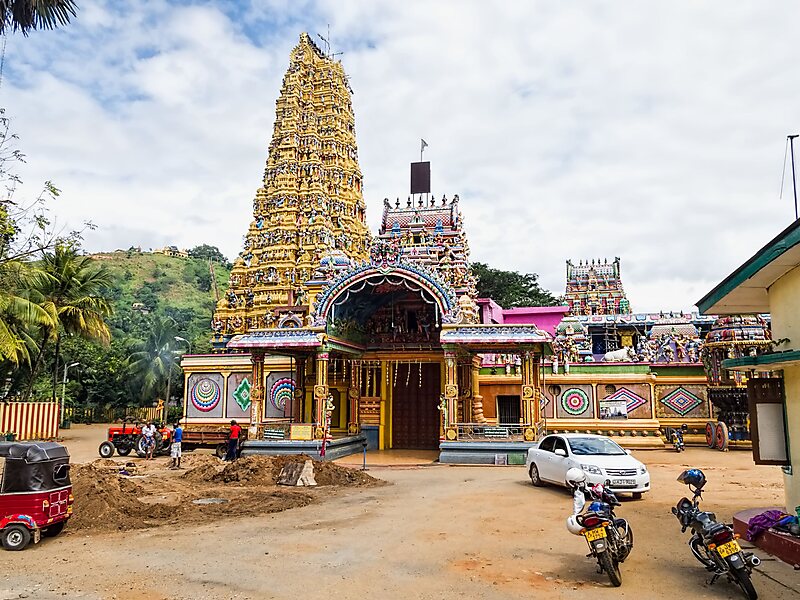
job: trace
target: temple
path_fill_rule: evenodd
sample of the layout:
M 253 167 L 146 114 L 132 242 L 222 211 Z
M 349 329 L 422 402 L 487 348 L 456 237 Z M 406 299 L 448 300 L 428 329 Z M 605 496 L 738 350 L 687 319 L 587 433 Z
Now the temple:
M 257 190 L 243 249 L 234 264 L 227 293 L 217 304 L 211 325 L 215 354 L 184 357 L 184 415 L 192 427 L 222 428 L 232 418 L 249 424 L 243 453 L 308 453 L 328 459 L 369 448 L 437 450 L 441 462 L 524 462 L 527 447 L 547 431 L 589 431 L 610 435 L 629 446 L 662 447 L 668 428 L 687 424 L 687 439 L 707 440 L 712 447 L 719 419 L 728 420 L 737 436 L 742 433 L 740 410 L 726 412 L 702 361 L 712 370 L 718 357 L 733 351 L 755 352 L 769 344 L 767 322 L 747 319 L 749 337 L 760 341 L 732 351 L 725 343 L 732 328 L 715 322 L 715 317 L 681 312 L 633 313 L 621 284 L 620 259 L 567 262 L 564 306 L 503 308 L 490 298 L 478 298 L 460 197 L 420 193 L 384 200 L 380 228 L 373 238 L 367 227 L 349 84 L 341 63 L 319 50 L 304 33 L 292 52 L 276 108 L 276 119 L 262 187 Z
M 620 273 L 620 258 L 616 257 L 613 262 L 609 264 L 607 258 L 603 262 L 599 260 L 581 261 L 575 266 L 569 259 L 566 263 L 567 280 L 564 298 L 570 308 L 570 312 L 575 315 L 594 315 L 627 314 L 631 312 L 630 307 L 623 288 Z

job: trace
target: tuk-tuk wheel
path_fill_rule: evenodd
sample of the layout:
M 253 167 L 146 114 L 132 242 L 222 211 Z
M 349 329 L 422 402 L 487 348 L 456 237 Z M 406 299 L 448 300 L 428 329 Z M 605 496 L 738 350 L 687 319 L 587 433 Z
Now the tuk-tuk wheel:
M 58 535 L 63 531 L 66 521 L 61 521 L 51 525 L 47 527 L 42 530 L 42 535 L 45 537 L 54 537 Z
M 106 441 L 101 443 L 99 447 L 99 455 L 103 458 L 109 458 L 113 456 L 115 449 L 114 445 L 110 442 Z
M 3 546 L 6 550 L 17 551 L 22 550 L 30 543 L 31 535 L 29 531 L 25 526 L 18 524 L 12 524 L 5 528 L 0 536 L 0 540 Z

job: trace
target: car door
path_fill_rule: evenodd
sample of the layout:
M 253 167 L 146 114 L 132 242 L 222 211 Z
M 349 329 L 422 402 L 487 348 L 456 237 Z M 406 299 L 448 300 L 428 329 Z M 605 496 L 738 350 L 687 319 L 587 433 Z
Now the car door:
M 535 460 L 540 476 L 544 480 L 551 480 L 549 473 L 552 467 L 551 463 L 553 456 L 553 452 L 556 436 L 551 435 L 545 437 L 539 445 L 539 452 L 538 452 Z
M 565 485 L 567 471 L 570 463 L 568 447 L 565 439 L 557 435 L 554 445 L 552 456 L 550 462 L 550 480 L 560 485 Z M 565 456 L 560 456 L 556 451 L 563 450 Z

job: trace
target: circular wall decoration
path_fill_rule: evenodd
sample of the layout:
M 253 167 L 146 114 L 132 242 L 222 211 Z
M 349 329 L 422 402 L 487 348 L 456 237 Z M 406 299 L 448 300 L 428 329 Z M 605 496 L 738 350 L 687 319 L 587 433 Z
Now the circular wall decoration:
M 589 407 L 590 402 L 587 393 L 583 390 L 579 388 L 570 388 L 564 392 L 561 398 L 561 407 L 569 414 L 575 416 L 579 415 L 585 412 Z
M 287 400 L 291 401 L 294 395 L 295 383 L 293 379 L 289 378 L 282 378 L 275 381 L 270 390 L 270 401 L 275 408 L 282 411 L 285 409 Z
M 221 398 L 221 390 L 218 383 L 208 378 L 204 378 L 196 382 L 190 391 L 190 399 L 194 407 L 201 412 L 210 412 L 218 405 Z

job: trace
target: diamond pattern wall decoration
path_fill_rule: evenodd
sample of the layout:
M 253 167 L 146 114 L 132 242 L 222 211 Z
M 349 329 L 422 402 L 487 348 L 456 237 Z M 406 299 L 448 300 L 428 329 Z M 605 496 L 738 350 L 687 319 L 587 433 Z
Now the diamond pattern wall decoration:
M 684 416 L 702 404 L 703 400 L 682 387 L 678 387 L 660 400 L 664 405 L 680 415 Z
M 251 401 L 251 386 L 247 378 L 245 377 L 233 393 L 233 396 L 240 408 L 245 411 L 250 407 Z
M 630 413 L 637 408 L 648 403 L 648 401 L 632 391 L 625 388 L 620 388 L 614 393 L 603 399 L 607 401 L 616 401 L 625 400 L 626 402 L 627 413 Z

